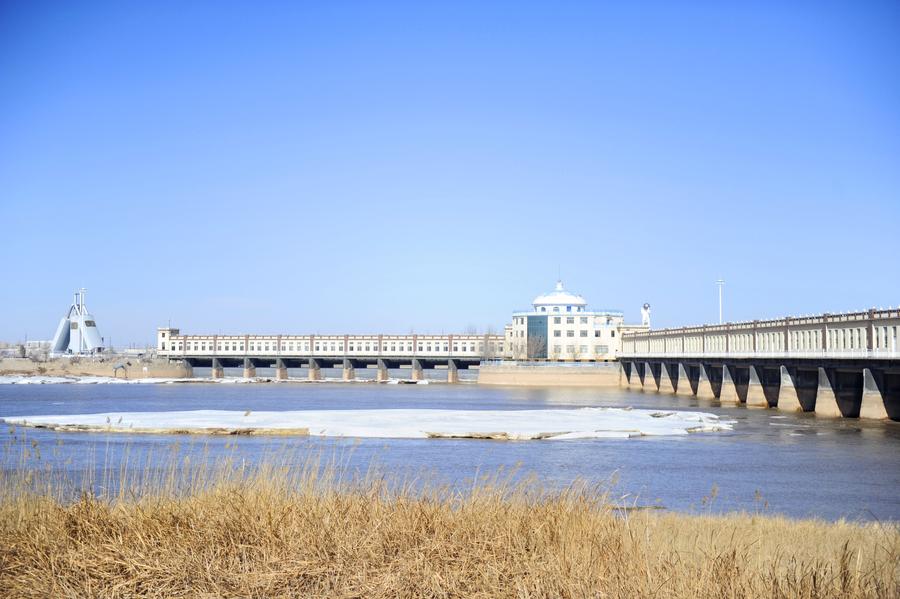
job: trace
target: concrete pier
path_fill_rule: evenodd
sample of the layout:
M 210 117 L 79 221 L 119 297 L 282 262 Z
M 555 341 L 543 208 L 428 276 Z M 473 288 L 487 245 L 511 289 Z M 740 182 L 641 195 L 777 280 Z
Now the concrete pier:
M 456 361 L 452 359 L 448 361 L 448 366 L 447 383 L 458 383 L 459 381 L 458 367 Z
M 243 378 L 247 379 L 250 378 L 254 378 L 257 376 L 256 371 L 256 367 L 251 359 L 248 358 L 243 360 Z
M 835 417 L 841 417 L 842 415 L 838 402 L 827 373 L 824 368 L 818 368 L 819 387 L 817 391 L 814 411 L 818 416 Z
M 740 391 L 740 387 L 735 383 L 736 369 L 726 366 L 723 367 L 721 391 L 719 397 L 720 403 L 724 405 L 738 405 L 743 403 Z M 744 391 L 744 399 L 746 396 L 746 387 L 743 387 Z
M 884 419 L 888 419 L 888 414 L 886 410 L 885 402 L 882 398 L 882 393 L 876 381 L 872 369 L 866 368 L 863 371 L 864 380 L 863 383 L 863 393 L 861 399 L 859 418 Z
M 649 362 L 644 364 L 644 376 L 642 380 L 642 387 L 645 392 L 658 392 L 660 383 L 659 382 L 659 372 L 661 369 L 661 365 L 656 363 L 655 367 Z
M 675 391 L 675 395 L 690 397 L 696 394 L 691 377 L 691 367 L 679 362 L 677 364 L 678 382 Z
M 213 358 L 212 362 L 211 371 L 211 378 L 216 379 L 224 378 L 224 369 L 221 363 L 217 358 Z
M 311 358 L 307 361 L 308 369 L 308 381 L 318 381 L 322 380 L 321 367 L 319 361 Z
M 276 380 L 288 380 L 288 370 L 283 360 L 280 359 L 276 360 L 275 371 L 276 371 L 275 376 Z
M 696 395 L 698 398 L 710 401 L 718 400 L 718 396 L 712 385 L 710 378 L 710 372 L 711 366 L 706 364 L 700 364 L 700 370 L 698 384 Z M 718 366 L 719 377 L 721 377 L 722 366 Z M 721 389 L 721 381 L 719 384 L 719 389 Z
M 347 382 L 355 380 L 355 368 L 351 360 L 345 359 L 342 363 L 342 380 Z
M 802 412 L 803 408 L 798 396 L 791 374 L 785 366 L 780 366 L 780 388 L 776 406 L 778 410 L 789 412 Z
M 377 363 L 376 382 L 386 382 L 389 378 L 389 373 L 388 369 L 387 364 L 384 360 L 378 358 Z
M 760 368 L 756 366 L 750 366 L 748 370 L 749 378 L 746 394 L 744 402 L 747 407 L 768 408 L 769 404 L 763 387 L 763 383 Z
M 411 366 L 411 379 L 415 381 L 419 381 L 424 380 L 424 370 L 421 362 L 417 359 L 413 359 Z
M 666 393 L 675 394 L 679 382 L 677 377 L 678 375 L 677 367 L 673 370 L 671 365 L 667 363 L 663 363 L 660 372 L 659 386 L 658 390 L 662 393 Z

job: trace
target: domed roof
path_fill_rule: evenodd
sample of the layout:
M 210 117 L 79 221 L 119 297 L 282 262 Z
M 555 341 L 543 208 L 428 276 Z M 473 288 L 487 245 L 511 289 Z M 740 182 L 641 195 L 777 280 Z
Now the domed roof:
M 582 296 L 570 293 L 564 289 L 562 281 L 558 281 L 555 288 L 552 292 L 537 296 L 533 301 L 534 307 L 543 306 L 560 306 L 564 305 L 577 306 L 586 306 L 587 302 Z

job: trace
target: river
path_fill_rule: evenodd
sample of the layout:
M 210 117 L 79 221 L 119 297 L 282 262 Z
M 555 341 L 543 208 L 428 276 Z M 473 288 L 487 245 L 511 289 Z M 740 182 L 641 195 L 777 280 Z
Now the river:
M 501 441 L 462 439 L 341 439 L 310 437 L 232 437 L 60 432 L 7 425 L 1 468 L 16 469 L 25 446 L 40 448 L 40 468 L 78 473 L 97 465 L 98 458 L 117 471 L 124 456 L 131 456 L 125 468 L 140 467 L 134 455 L 164 455 L 176 441 L 181 452 L 201 452 L 213 459 L 227 454 L 251 461 L 285 451 L 300 460 L 309 452 L 339 452 L 352 468 L 365 470 L 374 458 L 383 469 L 400 474 L 426 474 L 431 480 L 458 485 L 470 484 L 471 478 L 504 469 L 535 476 L 543 485 L 558 489 L 578 479 L 590 482 L 612 481 L 613 496 L 625 502 L 687 512 L 725 512 L 737 510 L 829 519 L 900 520 L 900 427 L 897 423 L 818 418 L 809 414 L 789 414 L 771 410 L 723 407 L 694 399 L 616 389 L 483 387 L 473 384 L 388 385 L 368 383 L 270 384 L 191 384 L 119 384 L 0 385 L 0 416 L 42 415 L 215 409 L 247 411 L 397 409 L 511 410 L 592 407 L 626 407 L 710 412 L 733 421 L 733 431 L 625 439 Z

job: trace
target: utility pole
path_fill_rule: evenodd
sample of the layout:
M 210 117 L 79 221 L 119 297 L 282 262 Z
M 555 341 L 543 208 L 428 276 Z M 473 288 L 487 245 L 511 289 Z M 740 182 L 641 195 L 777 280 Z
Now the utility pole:
M 723 297 L 725 281 L 721 278 L 716 281 L 716 285 L 718 286 L 719 298 L 719 324 L 723 324 Z

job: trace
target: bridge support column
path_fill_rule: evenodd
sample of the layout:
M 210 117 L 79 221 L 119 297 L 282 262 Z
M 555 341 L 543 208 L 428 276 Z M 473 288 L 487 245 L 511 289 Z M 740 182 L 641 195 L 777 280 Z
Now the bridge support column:
M 314 359 L 309 359 L 308 364 L 308 381 L 319 381 L 322 379 L 321 370 L 320 364 L 318 360 Z
M 682 396 L 693 397 L 696 393 L 696 383 L 691 377 L 689 371 L 690 367 L 686 366 L 684 362 L 679 362 L 677 365 L 677 370 L 678 382 L 675 391 L 676 395 Z
M 870 374 L 876 384 L 881 396 L 884 409 L 887 417 L 893 420 L 900 420 L 900 368 L 895 367 L 884 369 L 878 368 L 870 369 Z M 867 414 L 872 412 L 870 407 L 864 406 Z
M 818 367 L 818 386 L 814 411 L 817 416 L 840 417 L 842 416 L 830 378 L 825 368 Z
M 679 384 L 677 364 L 664 362 L 661 365 L 659 383 L 659 392 L 664 393 L 675 394 Z
M 723 377 L 719 400 L 721 404 L 727 404 L 738 405 L 742 403 L 735 380 L 737 368 L 726 365 L 723 368 Z
M 778 410 L 790 412 L 802 412 L 803 408 L 800 402 L 797 390 L 794 383 L 794 379 L 786 366 L 780 366 L 780 389 L 776 406 Z
M 417 359 L 413 359 L 411 367 L 411 379 L 414 381 L 419 381 L 424 380 L 424 371 L 421 362 Z
M 253 360 L 249 358 L 245 358 L 243 364 L 243 378 L 247 379 L 256 377 L 256 368 Z
M 386 382 L 389 378 L 389 374 L 387 366 L 385 361 L 381 359 L 377 359 L 377 365 L 376 382 Z
M 279 358 L 276 360 L 276 364 L 275 368 L 276 372 L 276 380 L 288 380 L 288 371 L 283 360 Z
M 751 367 L 751 384 L 748 390 L 747 407 L 760 407 L 764 408 L 773 407 L 777 405 L 781 388 L 781 372 L 780 367 L 769 367 L 759 365 Z
M 660 388 L 661 364 L 657 363 L 654 365 L 647 361 L 644 366 L 644 376 L 642 380 L 642 387 L 644 391 L 658 392 Z
M 888 414 L 886 408 L 886 402 L 883 396 L 884 378 L 882 370 L 877 374 L 867 367 L 863 371 L 864 380 L 859 417 L 871 419 L 888 419 Z M 879 376 L 882 380 L 880 385 L 874 376 Z
M 777 408 L 788 411 L 799 410 L 806 412 L 815 411 L 820 388 L 820 373 L 818 367 L 808 367 L 804 368 L 796 367 L 783 368 L 782 372 L 787 374 L 789 380 L 783 378 L 782 389 Z M 797 405 L 793 404 L 796 399 Z
M 700 364 L 699 369 L 699 375 L 697 391 L 697 397 L 702 399 L 711 400 L 717 400 L 721 394 L 722 382 L 723 366 L 719 364 Z
M 347 382 L 355 380 L 355 368 L 353 365 L 352 361 L 348 359 L 344 359 L 342 365 L 342 380 Z
M 456 361 L 451 358 L 448 362 L 448 366 L 447 383 L 459 383 L 458 367 Z
M 211 378 L 216 379 L 224 378 L 224 369 L 221 364 L 221 362 L 216 358 L 212 358 Z
M 642 362 L 632 362 L 632 368 L 634 372 L 631 385 L 642 389 L 645 376 L 647 374 L 646 363 Z

